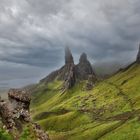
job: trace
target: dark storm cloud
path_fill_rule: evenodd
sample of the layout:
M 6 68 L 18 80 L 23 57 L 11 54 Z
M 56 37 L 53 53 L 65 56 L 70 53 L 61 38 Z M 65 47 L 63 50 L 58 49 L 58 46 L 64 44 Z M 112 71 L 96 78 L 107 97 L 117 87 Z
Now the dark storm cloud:
M 27 64 L 32 66 L 45 67 L 53 67 L 58 66 L 58 62 L 59 64 L 62 57 L 61 52 L 57 47 L 55 50 L 53 50 L 49 49 L 49 50 L 44 47 L 28 47 L 30 48 L 25 47 L 25 48 L 20 49 L 18 53 L 18 48 L 16 48 L 17 53 L 11 54 L 8 53 L 3 55 L 4 54 L 1 54 L 0 59 L 2 61 L 12 62 L 20 64 Z
M 31 74 L 34 70 L 36 77 L 40 78 L 40 73 L 45 74 L 59 66 L 64 63 L 63 58 L 64 53 L 63 52 L 65 46 L 69 46 L 72 50 L 74 54 L 77 63 L 80 53 L 84 52 L 88 53 L 89 57 L 93 63 L 113 62 L 126 64 L 135 60 L 136 55 L 140 38 L 140 4 L 138 0 L 76 0 L 53 0 L 21 0 L 23 1 L 15 0 L 0 0 L 0 69 L 10 69 L 16 73 L 24 67 L 24 71 L 22 76 L 16 75 L 13 76 L 15 78 L 23 78 L 28 73 L 33 77 L 35 77 Z M 8 74 L 11 78 L 13 74 L 10 70 L 7 70 L 6 74 L 3 70 L 0 75 Z M 46 73 L 44 72 L 44 68 L 46 68 Z

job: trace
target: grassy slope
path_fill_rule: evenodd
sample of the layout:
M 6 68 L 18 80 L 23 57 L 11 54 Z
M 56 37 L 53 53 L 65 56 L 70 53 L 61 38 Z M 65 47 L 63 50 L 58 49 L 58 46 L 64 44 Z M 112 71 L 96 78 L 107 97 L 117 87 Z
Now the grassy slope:
M 47 86 L 42 84 L 38 85 L 36 90 L 34 93 L 34 99 L 32 105 L 32 112 L 34 120 L 41 124 L 49 133 L 52 140 L 94 140 L 98 139 L 105 140 L 114 140 L 114 138 L 120 140 L 125 140 L 126 138 L 129 140 L 135 140 L 140 139 L 140 134 L 138 133 L 140 128 L 139 114 L 140 104 L 140 65 L 134 64 L 132 67 L 125 71 L 120 72 L 111 78 L 102 82 L 96 84 L 92 91 L 85 91 L 84 89 L 85 81 L 78 84 L 72 89 L 63 94 L 59 91 L 62 82 L 58 81 L 55 81 Z

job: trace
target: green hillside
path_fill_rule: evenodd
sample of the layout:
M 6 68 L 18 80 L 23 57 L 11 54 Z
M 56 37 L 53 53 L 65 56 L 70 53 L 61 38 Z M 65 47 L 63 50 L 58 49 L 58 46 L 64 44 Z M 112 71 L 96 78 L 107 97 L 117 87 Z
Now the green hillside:
M 31 110 L 33 119 L 37 122 L 49 133 L 51 140 L 106 140 L 140 140 L 140 78 L 140 65 L 135 63 L 130 67 L 119 72 L 115 75 L 110 78 L 103 81 L 97 82 L 92 90 L 85 90 L 85 85 L 87 81 L 82 81 L 78 83 L 72 88 L 68 90 L 62 94 L 60 90 L 62 83 L 62 81 L 55 80 L 47 85 L 47 87 L 45 83 L 41 83 L 37 85 L 33 93 L 32 109 Z

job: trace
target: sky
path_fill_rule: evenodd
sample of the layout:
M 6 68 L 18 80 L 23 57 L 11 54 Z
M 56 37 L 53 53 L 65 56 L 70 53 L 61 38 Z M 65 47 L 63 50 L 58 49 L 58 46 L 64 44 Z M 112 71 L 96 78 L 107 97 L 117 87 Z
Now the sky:
M 79 56 L 82 52 L 86 52 L 93 66 L 96 65 L 108 63 L 117 64 L 127 64 L 135 60 L 140 40 L 140 4 L 139 0 L 0 0 L 0 88 L 19 87 L 34 83 L 35 83 L 52 71 L 61 67 L 64 63 L 64 49 L 66 46 L 71 49 L 76 63 L 78 63 Z

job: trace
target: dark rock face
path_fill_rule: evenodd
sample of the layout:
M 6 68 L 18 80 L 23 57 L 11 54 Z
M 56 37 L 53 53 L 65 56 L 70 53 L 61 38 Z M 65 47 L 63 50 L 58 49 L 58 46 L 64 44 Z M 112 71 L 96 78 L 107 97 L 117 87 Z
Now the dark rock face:
M 16 123 L 18 122 L 14 120 L 19 120 L 23 122 L 30 122 L 30 116 L 29 109 L 30 101 L 31 99 L 29 95 L 26 91 L 15 89 L 11 89 L 8 94 L 9 100 L 10 101 L 6 101 L 2 100 L 0 102 L 0 115 L 2 119 L 3 122 L 8 130 L 11 129 L 15 129 L 17 124 Z M 22 126 L 22 125 L 23 124 L 19 125 Z
M 65 63 L 64 68 L 63 66 L 59 73 L 58 77 L 60 77 L 57 79 L 62 80 L 64 80 L 64 83 L 62 89 L 63 92 L 68 89 L 69 89 L 74 86 L 75 82 L 76 82 L 75 75 L 75 67 L 72 54 L 69 48 L 67 47 L 65 50 Z
M 13 114 L 13 110 L 10 105 L 11 104 L 7 104 L 9 103 L 3 100 L 0 100 L 0 117 L 2 118 L 2 122 L 3 122 L 5 128 L 9 130 L 10 130 L 14 129 L 15 125 Z
M 65 65 L 58 70 L 55 71 L 50 74 L 39 82 L 43 82 L 48 83 L 56 79 L 57 78 L 59 80 L 66 80 L 69 72 L 70 71 L 70 67 L 73 65 L 74 65 L 73 57 L 71 52 L 69 48 L 67 47 L 65 50 Z
M 137 56 L 136 62 L 140 63 L 140 44 L 139 46 L 139 50 Z
M 76 81 L 75 76 L 75 67 L 72 54 L 69 48 L 66 48 L 65 51 L 65 65 L 58 70 L 57 70 L 53 72 L 45 78 L 40 81 L 41 82 L 49 83 L 50 82 L 56 79 L 64 81 L 64 83 L 62 87 L 62 91 L 66 91 L 65 90 L 70 88 L 74 85 Z
M 62 90 L 63 92 L 68 89 L 69 89 L 74 86 L 74 85 L 76 81 L 75 69 L 75 65 L 74 64 L 70 64 L 72 65 L 69 65 L 69 69 L 65 78 Z
M 74 64 L 73 57 L 71 52 L 69 48 L 67 46 L 65 49 L 65 65 L 67 65 L 68 63 L 68 65 L 72 63 L 73 64 Z
M 17 105 L 19 107 L 20 106 L 24 109 L 29 110 L 29 109 L 31 98 L 28 92 L 24 90 L 14 89 L 10 89 L 8 93 L 9 101 L 11 101 L 12 104 L 16 103 L 15 104 L 14 106 L 16 107 Z
M 87 55 L 84 53 L 83 53 L 80 58 L 79 63 L 80 64 L 76 65 L 76 75 L 79 80 L 88 80 L 89 75 L 94 75 L 95 77 L 95 74 L 91 65 L 87 58 Z
M 80 57 L 79 62 L 82 63 L 87 63 L 88 59 L 87 61 L 87 57 L 86 53 L 82 53 L 82 55 Z

